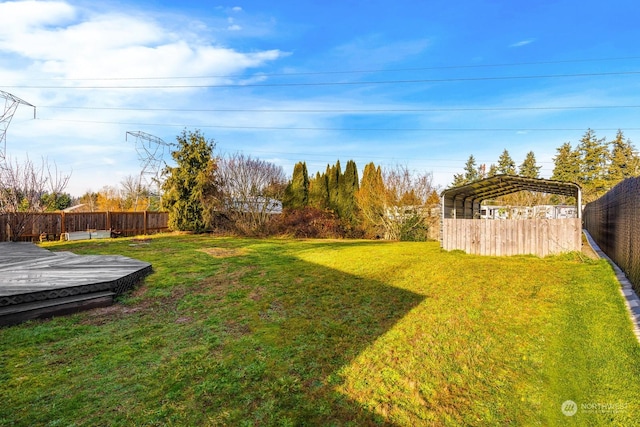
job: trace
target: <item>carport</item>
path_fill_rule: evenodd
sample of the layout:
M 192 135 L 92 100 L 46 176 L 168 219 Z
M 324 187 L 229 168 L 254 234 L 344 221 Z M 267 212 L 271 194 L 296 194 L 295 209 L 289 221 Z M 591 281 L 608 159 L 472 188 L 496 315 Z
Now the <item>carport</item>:
M 581 188 L 577 183 L 506 175 L 497 175 L 492 177 L 461 186 L 444 190 L 441 194 L 442 223 L 441 246 L 446 250 L 458 249 L 470 253 L 482 255 L 507 255 L 530 254 L 542 256 L 572 251 L 579 251 L 581 247 Z M 535 192 L 573 197 L 576 202 L 577 218 L 548 219 L 544 218 L 506 220 L 480 219 L 481 204 L 488 200 L 525 190 Z

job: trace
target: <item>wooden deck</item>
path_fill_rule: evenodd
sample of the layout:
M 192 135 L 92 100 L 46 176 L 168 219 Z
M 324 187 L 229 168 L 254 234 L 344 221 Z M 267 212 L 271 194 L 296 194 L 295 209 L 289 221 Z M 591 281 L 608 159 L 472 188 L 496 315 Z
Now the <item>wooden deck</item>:
M 151 264 L 119 255 L 77 255 L 70 252 L 52 252 L 30 243 L 8 243 L 0 242 L 0 326 L 10 325 L 37 318 L 48 317 L 111 304 L 114 297 L 130 289 L 142 278 L 151 272 Z

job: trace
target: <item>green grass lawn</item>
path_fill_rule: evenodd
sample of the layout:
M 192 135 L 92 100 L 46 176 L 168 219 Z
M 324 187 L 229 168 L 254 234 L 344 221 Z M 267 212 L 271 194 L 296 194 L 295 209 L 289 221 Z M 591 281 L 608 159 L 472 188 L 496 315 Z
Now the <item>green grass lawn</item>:
M 640 417 L 640 350 L 614 276 L 607 262 L 584 260 L 578 254 L 543 259 L 532 257 L 493 258 L 442 252 L 437 243 L 398 243 L 359 241 L 260 240 L 181 235 L 166 235 L 153 238 L 146 244 L 128 239 L 48 244 L 46 248 L 86 254 L 120 254 L 153 263 L 154 272 L 134 292 L 112 307 L 0 329 L 0 426 L 201 425 L 399 425 L 633 425 Z M 560 406 L 567 400 L 576 402 L 576 415 L 564 416 Z

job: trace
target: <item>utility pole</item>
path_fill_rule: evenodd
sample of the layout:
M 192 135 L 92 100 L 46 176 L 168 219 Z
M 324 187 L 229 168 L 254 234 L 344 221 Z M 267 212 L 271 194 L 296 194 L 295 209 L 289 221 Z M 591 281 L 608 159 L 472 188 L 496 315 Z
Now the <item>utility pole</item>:
M 19 104 L 21 104 L 33 107 L 34 111 L 34 120 L 36 117 L 36 107 L 33 105 L 11 94 L 0 90 L 0 98 L 4 98 L 4 109 L 0 118 L 0 161 L 4 161 L 6 157 L 6 132 Z

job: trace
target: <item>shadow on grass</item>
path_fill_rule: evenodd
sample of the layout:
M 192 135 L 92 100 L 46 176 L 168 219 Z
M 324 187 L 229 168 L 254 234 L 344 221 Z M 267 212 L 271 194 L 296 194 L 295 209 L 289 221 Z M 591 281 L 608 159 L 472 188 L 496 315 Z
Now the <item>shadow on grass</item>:
M 258 253 L 233 260 L 225 284 L 217 277 L 205 281 L 197 293 L 186 295 L 178 306 L 188 318 L 190 309 L 205 314 L 184 329 L 194 333 L 193 327 L 205 329 L 199 339 L 209 343 L 207 347 L 213 360 L 184 360 L 185 353 L 176 361 L 163 367 L 163 375 L 177 372 L 186 364 L 194 366 L 195 370 L 184 371 L 177 384 L 167 383 L 162 395 L 168 396 L 173 388 L 182 389 L 181 396 L 192 395 L 196 406 L 202 409 L 203 419 L 198 421 L 231 424 L 243 422 L 286 425 L 373 425 L 390 424 L 387 420 L 336 391 L 344 380 L 340 372 L 357 356 L 423 300 L 422 296 L 375 281 L 351 275 L 289 256 Z M 326 245 L 328 251 L 349 243 Z M 310 248 L 318 251 L 318 244 L 311 244 Z
M 0 393 L 11 411 L 0 411 L 0 421 L 13 425 L 51 423 L 85 425 L 388 425 L 392 422 L 380 415 L 376 407 L 366 407 L 337 391 L 345 380 L 342 372 L 359 354 L 389 330 L 425 297 L 375 281 L 302 260 L 295 255 L 303 251 L 336 251 L 348 247 L 365 247 L 379 243 L 342 241 L 329 243 L 224 239 L 205 239 L 189 237 L 161 239 L 148 245 L 132 247 L 126 242 L 98 247 L 92 244 L 74 246 L 74 252 L 115 252 L 152 263 L 155 273 L 147 278 L 145 286 L 118 307 L 83 313 L 68 318 L 22 325 L 2 332 L 5 366 L 14 366 L 4 378 L 13 385 L 25 378 L 40 378 L 34 385 Z M 242 255 L 219 259 L 199 250 L 208 245 L 231 248 L 247 248 Z M 14 360 L 30 359 L 30 364 L 14 364 Z

